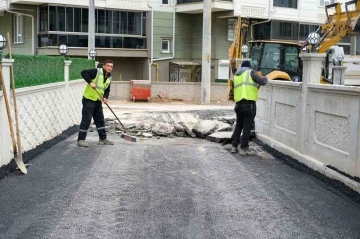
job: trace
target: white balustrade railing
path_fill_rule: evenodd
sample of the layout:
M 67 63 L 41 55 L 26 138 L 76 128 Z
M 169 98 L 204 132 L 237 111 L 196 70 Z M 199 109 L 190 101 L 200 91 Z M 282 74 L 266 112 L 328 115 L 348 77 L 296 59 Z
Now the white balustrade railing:
M 148 3 L 148 1 L 146 0 L 106 0 L 106 7 L 111 8 L 125 9 L 138 10 L 149 10 Z

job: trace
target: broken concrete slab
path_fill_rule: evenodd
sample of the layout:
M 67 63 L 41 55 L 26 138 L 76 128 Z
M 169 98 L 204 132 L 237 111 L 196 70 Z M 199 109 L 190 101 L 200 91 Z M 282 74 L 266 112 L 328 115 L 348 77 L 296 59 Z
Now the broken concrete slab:
M 175 125 L 178 124 L 182 125 L 181 126 L 185 125 L 189 130 L 192 130 L 194 126 L 198 123 L 199 119 L 199 116 L 188 113 L 172 113 L 171 115 L 170 113 L 170 118 Z
M 187 127 L 188 126 L 184 124 L 186 123 L 180 122 L 180 124 L 184 129 L 186 133 L 187 134 L 193 138 L 196 138 L 196 135 L 191 131 L 193 130 L 191 130 Z
M 151 138 L 154 136 L 150 133 L 142 133 L 142 136 L 146 138 Z
M 140 123 L 135 126 L 136 131 L 137 130 L 146 131 L 151 131 L 151 124 L 142 122 Z
M 225 142 L 226 140 L 230 140 L 232 136 L 232 132 L 215 132 L 211 134 L 206 137 L 206 139 L 212 142 L 221 143 Z
M 163 123 L 157 123 L 153 126 L 152 131 L 153 134 L 159 136 L 167 136 L 173 132 L 174 128 L 173 124 L 165 123 L 161 122 Z
M 194 127 L 192 130 L 195 135 L 201 138 L 206 138 L 206 136 L 211 134 L 217 129 L 218 125 L 219 124 L 215 121 L 211 120 L 200 120 Z
M 175 136 L 180 137 L 187 137 L 188 135 L 184 132 L 176 132 L 175 130 L 174 134 Z M 195 135 L 194 135 L 195 137 L 197 136 Z
M 231 142 L 231 135 L 235 125 L 236 115 L 229 112 L 222 113 L 217 111 L 212 112 L 207 112 L 134 112 L 125 114 L 124 112 L 119 113 L 119 117 L 121 117 L 121 121 L 129 133 L 142 137 L 147 133 L 151 133 L 155 136 L 176 137 L 189 137 L 197 138 L 195 137 L 205 138 L 215 132 L 230 132 L 230 136 L 216 136 L 215 138 L 209 137 L 210 140 L 216 142 L 223 142 L 223 144 Z M 122 133 L 123 129 L 116 118 L 112 115 L 106 119 L 106 125 L 111 127 L 110 132 L 118 133 Z
M 184 127 L 179 124 L 175 124 L 177 125 L 174 125 L 174 128 L 175 132 L 185 132 L 185 131 Z
M 232 125 L 230 125 L 230 124 L 219 121 L 218 120 L 217 125 L 218 125 L 216 131 L 222 132 L 223 131 L 232 131 Z
M 236 121 L 236 117 L 235 112 L 233 116 L 225 116 L 217 117 L 213 118 L 223 122 L 233 125 Z

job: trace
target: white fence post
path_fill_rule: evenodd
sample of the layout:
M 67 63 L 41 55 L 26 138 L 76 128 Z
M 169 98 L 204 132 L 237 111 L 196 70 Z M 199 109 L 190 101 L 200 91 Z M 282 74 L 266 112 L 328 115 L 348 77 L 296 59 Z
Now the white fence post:
M 65 87 L 64 102 L 64 114 L 63 129 L 64 130 L 68 129 L 70 125 L 69 116 L 68 118 L 69 112 L 69 104 L 71 103 L 70 100 L 69 83 L 70 66 L 72 62 L 70 61 L 65 60 L 64 63 L 64 75 Z
M 9 163 L 13 156 L 11 152 L 11 147 L 12 143 L 11 139 L 10 130 L 6 108 L 4 96 L 1 98 L 0 111 L 0 138 L 1 136 L 0 145 L 0 166 L 4 165 Z M 10 104 L 10 68 L 14 60 L 6 59 L 2 59 L 2 70 L 4 78 L 8 101 L 9 101 Z
M 305 155 L 307 154 L 307 143 L 309 127 L 308 118 L 309 120 L 308 103 L 309 105 L 308 98 L 308 83 L 316 84 L 320 84 L 321 70 L 322 62 L 326 56 L 325 52 L 320 54 L 316 53 L 302 53 L 299 55 L 302 59 L 303 63 L 302 87 L 301 98 L 301 102 L 300 129 L 302 129 L 299 136 L 300 146 L 299 148 L 301 153 Z
M 333 66 L 332 69 L 334 70 L 333 77 L 333 85 L 344 85 L 345 71 L 348 67 L 346 66 Z

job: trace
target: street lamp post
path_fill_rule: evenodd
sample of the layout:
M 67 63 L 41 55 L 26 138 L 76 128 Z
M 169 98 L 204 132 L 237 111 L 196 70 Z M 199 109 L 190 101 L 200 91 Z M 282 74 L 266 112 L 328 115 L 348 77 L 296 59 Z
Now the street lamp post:
M 246 58 L 246 54 L 248 51 L 248 46 L 247 45 L 243 45 L 241 49 L 241 50 L 243 54 L 243 58 Z
M 0 61 L 2 57 L 2 51 L 6 48 L 7 44 L 7 40 L 5 36 L 4 38 L 4 36 L 0 34 Z
M 339 66 L 343 65 L 342 64 L 343 59 L 344 61 L 344 55 L 343 54 L 339 54 L 338 56 L 337 54 L 337 58 Z
M 308 41 L 311 46 L 312 44 L 312 52 L 316 52 L 315 44 L 316 45 L 318 44 L 320 39 L 320 35 L 316 32 L 311 32 L 308 36 Z
M 97 55 L 97 53 L 95 49 L 93 49 L 89 51 L 89 56 L 93 59 L 95 59 Z
M 66 44 L 61 44 L 58 48 L 59 54 L 65 57 L 69 51 L 69 49 Z

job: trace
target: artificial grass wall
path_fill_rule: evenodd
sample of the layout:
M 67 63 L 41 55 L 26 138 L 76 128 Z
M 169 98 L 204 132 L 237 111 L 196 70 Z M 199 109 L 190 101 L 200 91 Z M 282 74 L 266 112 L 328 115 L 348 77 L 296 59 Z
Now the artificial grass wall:
M 64 57 L 56 56 L 32 55 L 13 55 L 14 63 L 13 62 L 15 80 L 15 84 L 16 88 L 20 88 L 32 86 L 42 85 L 52 83 L 60 82 L 64 81 Z M 67 57 L 66 60 L 72 61 L 70 66 L 69 79 L 72 80 L 81 79 L 81 71 L 85 69 L 90 69 L 95 67 L 95 61 L 84 58 L 71 58 Z

